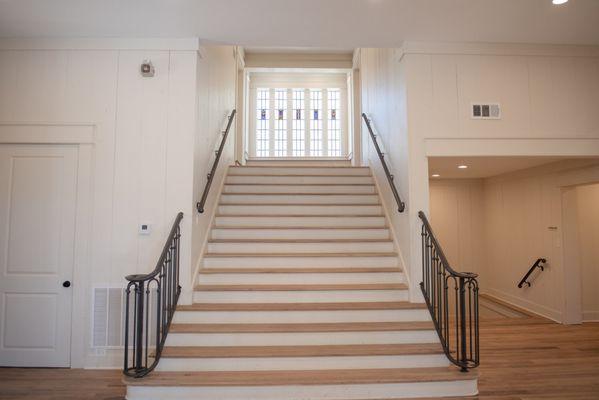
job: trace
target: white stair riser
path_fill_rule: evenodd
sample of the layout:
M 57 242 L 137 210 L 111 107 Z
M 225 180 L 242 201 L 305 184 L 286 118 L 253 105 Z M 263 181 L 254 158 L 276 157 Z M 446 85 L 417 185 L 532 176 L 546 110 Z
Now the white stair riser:
M 313 215 L 374 215 L 379 216 L 382 212 L 381 206 L 373 205 L 219 205 L 218 209 L 219 215 Z
M 256 167 L 246 166 L 244 167 L 231 167 L 228 172 L 229 176 L 246 175 L 359 175 L 370 176 L 370 169 L 367 167 L 282 167 Z
M 346 185 L 357 184 L 365 184 L 369 185 L 373 184 L 372 177 L 368 176 L 249 176 L 235 176 L 229 175 L 226 179 L 226 184 L 282 184 L 286 185 L 309 184 L 342 184 Z
M 289 227 L 293 228 L 316 227 L 374 227 L 381 228 L 386 227 L 386 222 L 383 216 L 345 217 L 308 217 L 310 216 L 296 217 L 288 216 L 284 217 L 278 216 L 274 217 L 262 216 L 246 216 L 242 217 L 238 216 L 218 216 L 215 220 L 215 227 Z
M 334 323 L 357 322 L 386 322 L 409 321 L 430 321 L 428 310 L 418 309 L 416 310 L 372 310 L 298 311 L 176 311 L 173 322 L 178 323 L 271 323 L 275 321 L 279 323 Z
M 276 268 L 311 267 L 315 268 L 322 267 L 398 267 L 398 259 L 394 256 L 372 256 L 338 257 L 263 257 L 258 256 L 254 257 L 204 257 L 202 267 L 223 268 L 231 267 L 236 268 L 274 267 Z
M 405 275 L 401 272 L 388 272 L 383 273 L 248 273 L 250 274 L 236 273 L 199 274 L 197 282 L 203 284 L 364 284 L 387 283 L 405 283 Z
M 360 332 L 294 332 L 272 333 L 184 333 L 170 333 L 167 337 L 166 346 L 256 346 L 321 345 L 367 344 L 396 344 L 419 343 L 437 343 L 439 339 L 435 330 L 424 330 L 422 331 Z
M 208 243 L 207 249 L 208 253 L 352 253 L 381 252 L 386 253 L 394 251 L 394 247 L 393 242 L 332 242 L 310 243 L 291 243 L 287 242 L 277 243 L 245 242 Z
M 233 185 L 225 185 L 223 191 L 224 194 L 229 193 L 256 193 L 260 194 L 273 193 L 356 193 L 358 194 L 367 193 L 376 194 L 376 187 L 373 185 L 293 185 L 251 185 L 235 184 Z
M 306 195 L 295 194 L 285 195 L 241 194 L 239 195 L 225 194 L 220 197 L 220 204 L 281 204 L 290 203 L 295 204 L 299 203 L 316 204 L 379 204 L 379 200 L 378 195 Z
M 218 371 L 289 370 L 313 370 L 336 369 L 373 369 L 396 368 L 419 368 L 448 366 L 449 362 L 445 354 L 422 355 L 372 356 L 343 356 L 321 357 L 269 357 L 211 358 L 168 358 L 162 357 L 156 369 L 160 371 Z
M 264 386 L 208 387 L 167 387 L 129 386 L 127 392 L 127 400 L 290 400 L 376 400 L 425 397 L 430 398 L 448 396 L 470 396 L 478 394 L 476 379 L 459 381 L 437 382 L 382 383 L 376 384 L 312 385 Z
M 314 240 L 323 239 L 389 239 L 390 235 L 389 230 L 385 228 L 381 229 L 226 229 L 212 228 L 211 233 L 211 239 L 246 239 L 267 240 L 310 239 Z
M 315 302 L 366 302 L 389 301 L 408 301 L 408 290 L 359 290 L 355 291 L 347 290 L 334 290 L 332 291 L 194 291 L 193 296 L 193 302 L 222 303 L 266 303 L 273 302 L 277 303 L 286 302 L 306 303 Z

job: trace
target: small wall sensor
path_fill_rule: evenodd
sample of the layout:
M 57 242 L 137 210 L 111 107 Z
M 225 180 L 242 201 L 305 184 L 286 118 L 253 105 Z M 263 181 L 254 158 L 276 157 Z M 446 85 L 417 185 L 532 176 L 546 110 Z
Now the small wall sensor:
M 139 227 L 139 234 L 142 235 L 149 235 L 151 232 L 151 225 L 147 223 L 141 223 Z
M 144 60 L 140 68 L 140 72 L 143 77 L 153 77 L 155 74 L 155 70 L 153 65 L 150 60 Z

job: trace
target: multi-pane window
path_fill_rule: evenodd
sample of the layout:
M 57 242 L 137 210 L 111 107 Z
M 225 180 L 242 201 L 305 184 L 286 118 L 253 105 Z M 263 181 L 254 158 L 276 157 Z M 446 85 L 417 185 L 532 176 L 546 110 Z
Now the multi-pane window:
M 343 145 L 344 141 L 344 102 L 341 88 L 257 88 L 255 97 L 256 111 L 256 117 L 254 129 L 255 141 L 255 157 L 339 157 L 344 155 Z
M 278 157 L 287 156 L 287 89 L 275 89 L 275 115 L 274 138 L 275 142 L 274 145 L 274 156 Z
M 305 107 L 304 103 L 305 91 L 304 89 L 293 89 L 293 97 L 292 110 L 293 114 L 292 119 L 292 156 L 296 157 L 300 157 L 305 155 Z
M 269 107 L 270 93 L 269 89 L 259 88 L 256 92 L 256 156 L 261 157 L 268 157 L 270 150 L 269 124 L 270 118 L 270 111 Z
M 336 89 L 328 89 L 328 109 L 327 118 L 328 130 L 327 128 L 328 136 L 328 156 L 341 156 L 341 131 L 339 107 L 340 105 L 340 90 L 335 88 Z

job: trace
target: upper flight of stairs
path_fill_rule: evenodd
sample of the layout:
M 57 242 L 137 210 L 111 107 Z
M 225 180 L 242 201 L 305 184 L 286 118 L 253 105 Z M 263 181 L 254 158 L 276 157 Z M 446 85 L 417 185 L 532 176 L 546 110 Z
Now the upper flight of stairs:
M 424 305 L 408 303 L 408 288 L 369 167 L 274 166 L 230 167 L 193 295 L 193 304 L 178 306 L 158 368 L 143 379 L 126 379 L 128 400 L 188 399 L 211 400 L 392 399 L 474 395 L 477 391 L 477 372 L 463 373 L 451 366 L 441 347 L 428 311 Z

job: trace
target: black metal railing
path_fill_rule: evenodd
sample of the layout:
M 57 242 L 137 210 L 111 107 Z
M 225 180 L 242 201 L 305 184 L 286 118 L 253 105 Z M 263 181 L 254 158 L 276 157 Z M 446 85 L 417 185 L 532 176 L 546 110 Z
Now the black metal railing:
M 130 275 L 125 278 L 129 282 L 126 288 L 124 354 L 124 366 L 123 373 L 128 376 L 137 378 L 145 376 L 155 368 L 160 358 L 181 290 L 179 282 L 180 224 L 184 213 L 179 212 L 174 222 L 155 269 L 149 274 Z
M 365 122 L 379 158 L 381 162 L 392 192 L 397 204 L 399 213 L 405 211 L 405 203 L 401 199 L 399 195 L 398 191 L 394 182 L 394 177 L 391 173 L 384 158 L 385 154 L 381 150 L 379 143 L 377 141 L 377 137 L 374 133 L 371 125 L 371 121 L 366 114 L 367 113 L 362 113 L 362 117 Z
M 541 271 L 544 271 L 544 264 L 546 263 L 546 259 L 542 258 L 538 258 L 518 284 L 518 288 L 522 288 L 524 284 L 527 284 L 530 288 L 532 283 L 528 281 L 529 276 L 533 273 L 533 271 L 537 268 L 541 269 Z
M 228 122 L 219 146 L 215 153 L 215 159 L 213 163 L 212 167 L 210 171 L 207 175 L 207 181 L 200 201 L 195 205 L 199 213 L 204 213 L 204 208 L 209 192 L 219 162 L 233 121 L 236 114 L 236 110 L 234 108 L 231 113 L 228 117 Z
M 457 272 L 451 268 L 440 246 L 424 213 L 420 211 L 418 215 L 422 222 L 421 234 L 422 238 L 422 268 L 423 280 L 420 284 L 423 294 L 445 353 L 451 362 L 460 367 L 464 371 L 479 366 L 479 311 L 477 274 L 465 272 Z

